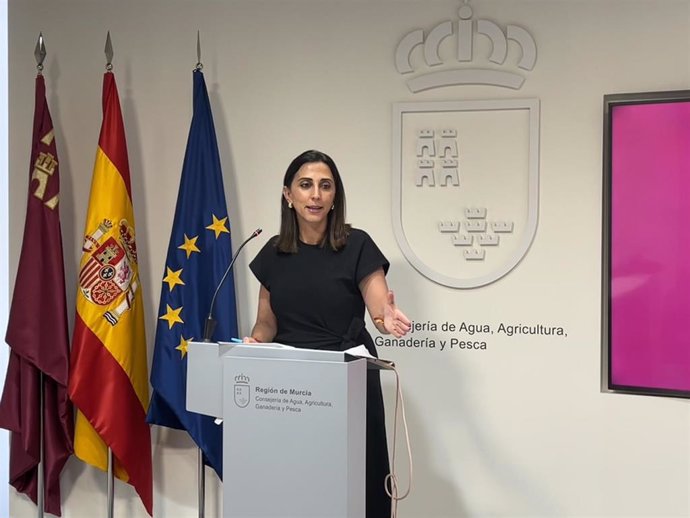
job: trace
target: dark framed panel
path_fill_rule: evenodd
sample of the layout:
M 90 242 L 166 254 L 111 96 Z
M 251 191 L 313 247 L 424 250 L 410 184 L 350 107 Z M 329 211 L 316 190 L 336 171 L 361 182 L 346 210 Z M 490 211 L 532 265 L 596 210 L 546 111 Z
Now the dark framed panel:
M 604 95 L 604 137 L 602 331 L 606 377 L 609 390 L 641 394 L 690 397 L 690 90 L 679 91 Z

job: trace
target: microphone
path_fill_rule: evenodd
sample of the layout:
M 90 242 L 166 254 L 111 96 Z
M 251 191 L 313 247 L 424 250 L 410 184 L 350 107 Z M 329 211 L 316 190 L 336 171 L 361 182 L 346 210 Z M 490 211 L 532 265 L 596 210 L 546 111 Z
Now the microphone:
M 218 293 L 224 282 L 231 271 L 233 266 L 243 247 L 250 241 L 262 233 L 262 228 L 257 228 L 239 247 L 235 252 L 215 291 L 211 301 L 208 315 L 204 325 L 203 342 L 211 342 L 214 331 L 217 323 L 213 316 L 213 310 Z

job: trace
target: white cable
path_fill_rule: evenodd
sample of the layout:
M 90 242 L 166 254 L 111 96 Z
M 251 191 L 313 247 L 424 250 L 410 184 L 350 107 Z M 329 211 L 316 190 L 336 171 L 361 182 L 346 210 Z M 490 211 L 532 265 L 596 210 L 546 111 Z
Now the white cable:
M 407 424 L 405 415 L 404 404 L 399 375 L 394 366 L 390 368 L 395 373 L 396 379 L 396 397 L 393 430 L 391 460 L 390 461 L 390 473 L 385 477 L 384 482 L 385 490 L 387 494 L 391 499 L 391 511 L 390 518 L 397 518 L 397 507 L 398 503 L 409 495 L 412 487 L 413 475 L 413 464 Z M 400 496 L 398 492 L 398 479 L 395 469 L 398 415 L 399 408 L 404 429 L 408 458 L 408 486 L 405 492 Z

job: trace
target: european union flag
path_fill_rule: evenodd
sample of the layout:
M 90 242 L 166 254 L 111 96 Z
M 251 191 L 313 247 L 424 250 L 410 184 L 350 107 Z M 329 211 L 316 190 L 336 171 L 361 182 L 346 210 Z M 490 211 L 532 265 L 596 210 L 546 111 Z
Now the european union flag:
M 203 453 L 205 462 L 222 478 L 222 426 L 216 425 L 212 417 L 186 411 L 187 343 L 192 340 L 202 340 L 205 321 L 213 295 L 231 259 L 231 235 L 216 137 L 208 94 L 203 74 L 199 69 L 193 72 L 193 114 L 183 166 L 174 220 L 163 277 L 151 378 L 153 393 L 147 417 L 149 423 L 186 430 Z M 213 337 L 217 340 L 228 341 L 237 334 L 237 321 L 233 278 L 231 274 L 220 289 L 215 304 L 213 313 L 218 323 Z

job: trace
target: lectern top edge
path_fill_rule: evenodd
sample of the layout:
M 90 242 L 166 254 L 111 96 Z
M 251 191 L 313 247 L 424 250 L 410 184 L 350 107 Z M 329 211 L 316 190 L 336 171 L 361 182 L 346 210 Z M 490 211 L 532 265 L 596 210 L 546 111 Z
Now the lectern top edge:
M 248 344 L 219 341 L 221 342 L 190 342 L 190 346 L 196 350 L 206 350 L 208 354 L 233 357 L 248 357 L 313 361 L 339 362 L 346 363 L 358 360 L 366 360 L 368 369 L 387 370 L 395 370 L 394 362 L 378 358 L 357 355 L 342 351 L 338 351 L 315 349 L 297 348 L 277 343 L 256 343 Z

